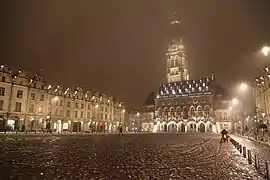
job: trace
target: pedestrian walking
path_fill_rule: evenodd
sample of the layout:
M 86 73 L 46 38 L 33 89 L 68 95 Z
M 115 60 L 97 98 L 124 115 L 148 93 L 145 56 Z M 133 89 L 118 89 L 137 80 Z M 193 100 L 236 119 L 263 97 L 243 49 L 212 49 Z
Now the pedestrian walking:
M 119 135 L 122 135 L 123 137 L 123 129 L 121 125 L 119 128 Z

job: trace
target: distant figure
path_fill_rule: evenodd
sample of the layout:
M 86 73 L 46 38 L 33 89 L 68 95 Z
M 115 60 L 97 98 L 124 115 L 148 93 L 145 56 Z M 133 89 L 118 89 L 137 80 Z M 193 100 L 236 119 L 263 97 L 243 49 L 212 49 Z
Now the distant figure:
M 227 135 L 228 133 L 224 128 L 221 132 L 222 135 Z
M 122 135 L 123 137 L 123 129 L 121 125 L 119 128 L 119 135 Z
M 224 128 L 221 132 L 222 137 L 221 138 L 220 143 L 223 142 L 228 142 L 228 137 L 229 139 L 228 134 L 228 133 Z

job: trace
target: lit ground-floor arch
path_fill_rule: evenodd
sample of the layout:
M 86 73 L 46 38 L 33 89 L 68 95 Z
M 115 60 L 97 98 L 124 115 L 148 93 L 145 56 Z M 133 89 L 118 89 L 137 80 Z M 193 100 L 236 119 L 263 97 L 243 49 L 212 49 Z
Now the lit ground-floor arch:
M 206 125 L 205 121 L 199 121 L 197 124 L 197 131 L 200 132 L 205 133 L 206 131 Z
M 187 131 L 190 132 L 196 132 L 197 130 L 197 125 L 195 121 L 189 121 L 187 124 Z
M 167 124 L 167 128 L 168 132 L 177 132 L 177 123 L 175 121 L 171 121 Z
M 209 121 L 207 121 L 205 125 L 206 125 L 206 131 L 211 133 L 212 131 L 213 133 L 213 126 L 211 122 Z
M 215 132 L 215 125 L 213 125 L 211 120 L 199 120 L 199 121 L 195 119 L 196 120 L 182 120 L 178 121 L 174 120 L 169 121 L 169 122 L 164 120 L 162 121 L 156 121 L 156 122 L 153 126 L 153 132 L 177 132 L 181 133 L 188 132 L 197 132 L 208 133 Z
M 184 123 L 183 122 L 179 122 L 177 128 L 178 126 L 177 131 L 180 132 L 186 132 L 186 127 Z

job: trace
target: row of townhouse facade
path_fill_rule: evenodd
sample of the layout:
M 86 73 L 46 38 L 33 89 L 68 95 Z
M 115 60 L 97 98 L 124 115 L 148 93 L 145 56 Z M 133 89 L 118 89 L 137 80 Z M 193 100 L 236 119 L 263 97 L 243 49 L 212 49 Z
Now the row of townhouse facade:
M 43 76 L 39 73 L 32 77 L 27 76 L 24 71 L 13 72 L 6 66 L 2 65 L 0 71 L 0 130 L 31 131 L 42 131 L 46 129 L 49 129 L 56 132 L 116 132 L 119 126 L 124 122 L 125 112 L 124 103 L 116 100 L 111 96 L 106 95 L 102 93 L 87 91 L 79 87 L 75 89 L 67 88 L 64 89 L 62 86 L 53 86 L 45 82 Z
M 257 119 L 260 123 L 264 123 L 265 124 L 270 125 L 270 85 L 269 76 L 267 75 L 263 76 L 261 76 L 256 78 L 256 85 L 253 89 L 253 93 L 255 98 L 256 109 L 256 113 Z

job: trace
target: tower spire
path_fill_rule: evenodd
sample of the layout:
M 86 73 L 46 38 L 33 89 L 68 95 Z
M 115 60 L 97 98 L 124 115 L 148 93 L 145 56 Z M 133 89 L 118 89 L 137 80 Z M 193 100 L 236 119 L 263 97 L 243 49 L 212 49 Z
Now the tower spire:
M 171 30 L 170 41 L 168 46 L 166 66 L 167 70 L 167 82 L 171 83 L 172 82 L 176 82 L 180 81 L 187 80 L 189 79 L 187 63 L 187 58 L 186 54 L 183 40 L 182 36 L 183 36 L 180 25 L 180 21 L 178 19 L 176 12 L 173 12 L 173 17 L 170 24 L 171 24 Z
M 171 23 L 172 25 L 175 24 L 180 24 L 180 21 L 178 19 L 177 13 L 175 12 L 174 11 Z

